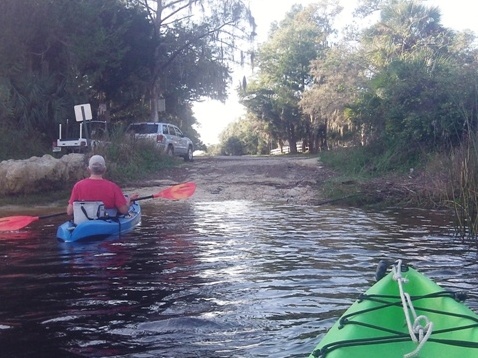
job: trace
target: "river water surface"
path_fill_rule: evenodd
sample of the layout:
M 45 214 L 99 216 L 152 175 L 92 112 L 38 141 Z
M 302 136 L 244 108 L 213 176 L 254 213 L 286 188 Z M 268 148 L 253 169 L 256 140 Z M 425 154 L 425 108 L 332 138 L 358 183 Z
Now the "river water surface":
M 477 300 L 478 267 L 475 254 L 454 237 L 449 215 L 440 212 L 395 210 L 373 212 L 349 208 L 300 206 L 247 201 L 207 202 L 171 202 L 152 201 L 144 203 L 142 224 L 134 232 L 115 239 L 85 244 L 69 244 L 57 242 L 54 236 L 62 218 L 40 220 L 18 233 L 0 234 L 0 357 L 7 357 L 256 357 L 307 357 L 321 337 L 350 304 L 373 283 L 376 266 L 380 259 L 402 259 L 443 286 L 470 292 L 472 296 L 467 302 L 476 312 Z

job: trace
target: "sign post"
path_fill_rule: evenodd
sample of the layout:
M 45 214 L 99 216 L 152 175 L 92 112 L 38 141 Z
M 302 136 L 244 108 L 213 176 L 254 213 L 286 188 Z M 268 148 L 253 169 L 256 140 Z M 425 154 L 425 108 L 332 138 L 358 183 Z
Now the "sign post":
M 88 102 L 88 104 L 75 105 L 74 108 L 76 121 L 79 122 L 87 121 L 88 120 L 92 120 L 92 115 L 91 106 Z
M 83 125 L 85 125 L 86 137 L 87 138 L 89 138 L 88 128 L 87 127 L 85 121 L 89 121 L 92 120 L 92 115 L 91 106 L 88 102 L 88 104 L 75 105 L 74 108 L 76 121 L 81 123 L 80 124 L 80 138 L 83 138 Z

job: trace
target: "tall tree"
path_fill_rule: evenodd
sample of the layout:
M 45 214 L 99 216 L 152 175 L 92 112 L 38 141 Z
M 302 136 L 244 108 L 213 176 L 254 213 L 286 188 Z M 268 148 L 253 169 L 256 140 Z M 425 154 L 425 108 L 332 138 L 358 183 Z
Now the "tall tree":
M 202 64 L 203 68 L 195 69 L 198 87 L 191 91 L 191 95 L 206 96 L 215 99 L 224 100 L 226 96 L 227 84 L 230 74 L 228 63 L 238 57 L 242 58 L 241 54 L 241 46 L 245 46 L 254 37 L 255 23 L 247 4 L 242 0 L 136 0 L 147 9 L 151 20 L 154 25 L 154 37 L 155 43 L 154 62 L 152 67 L 149 94 L 151 102 L 151 119 L 156 122 L 159 116 L 158 105 L 158 99 L 168 97 L 170 89 L 169 84 L 172 79 L 167 72 L 186 72 L 181 65 L 176 66 L 176 70 L 171 70 L 183 57 L 188 57 L 191 62 Z M 203 71 L 205 64 L 208 71 Z
M 0 57 L 0 82 L 5 90 L 0 92 L 0 102 L 5 110 L 1 118 L 4 123 L 9 122 L 26 130 L 31 129 L 44 135 L 49 143 L 56 135 L 56 123 L 64 120 L 72 115 L 74 104 L 87 102 L 110 101 L 123 102 L 141 78 L 146 78 L 145 72 L 147 61 L 152 57 L 147 55 L 148 42 L 151 37 L 146 15 L 137 8 L 125 7 L 121 0 L 97 0 L 72 2 L 67 0 L 44 1 L 24 0 L 6 0 L 1 2 L 0 21 L 2 29 L 0 37 L 0 53 L 6 55 Z M 147 56 L 142 57 L 137 55 L 141 52 Z
M 422 52 L 427 51 L 430 56 L 435 56 L 448 50 L 449 40 L 446 29 L 441 24 L 441 15 L 438 7 L 428 7 L 421 4 L 422 0 L 382 0 L 380 8 L 380 20 L 374 25 L 369 28 L 364 30 L 361 40 L 362 45 L 367 47 L 368 57 L 371 66 L 370 69 L 375 71 L 380 69 L 398 58 L 404 58 L 409 56 L 418 51 Z
M 303 115 L 300 109 L 299 104 L 304 92 L 312 83 L 313 78 L 310 73 L 310 62 L 315 59 L 323 57 L 328 48 L 328 37 L 334 33 L 331 25 L 334 17 L 342 10 L 338 5 L 330 6 L 326 0 L 318 4 L 313 4 L 306 7 L 295 5 L 280 24 L 274 24 L 268 41 L 259 49 L 258 58 L 258 65 L 259 69 L 256 80 L 251 82 L 243 96 L 243 102 L 250 111 L 271 124 L 271 130 L 278 135 L 278 141 L 288 140 L 292 153 L 297 153 L 296 142 L 304 137 L 303 124 Z
M 314 79 L 314 83 L 304 94 L 303 98 L 299 103 L 304 113 L 310 117 L 307 126 L 307 132 L 309 136 L 309 147 L 311 152 L 328 148 L 328 138 L 331 131 L 341 137 L 352 129 L 350 121 L 346 114 L 346 108 L 354 102 L 366 82 L 364 66 L 357 54 L 352 48 L 344 43 L 340 43 L 331 48 L 324 58 L 312 61 L 311 68 L 311 74 Z
M 239 155 L 248 154 L 252 155 L 263 154 L 269 154 L 271 148 L 269 139 L 264 128 L 265 122 L 250 114 L 230 124 L 220 133 L 221 147 L 221 153 L 225 155 Z
M 440 22 L 440 14 L 437 8 L 423 6 L 421 1 L 405 0 L 381 1 L 381 17 L 378 23 L 365 30 L 361 39 L 361 54 L 366 61 L 369 79 L 368 84 L 360 95 L 362 99 L 352 106 L 354 120 L 366 130 L 369 139 L 392 143 L 412 149 L 456 143 L 463 134 L 465 118 L 460 113 L 466 102 L 471 103 L 468 99 L 476 96 L 476 75 L 466 78 L 465 74 L 470 75 L 469 69 L 477 67 L 471 45 L 472 38 L 466 35 L 457 34 L 443 27 Z M 457 96 L 456 88 L 460 88 L 462 96 Z M 473 109 L 474 117 L 477 109 Z

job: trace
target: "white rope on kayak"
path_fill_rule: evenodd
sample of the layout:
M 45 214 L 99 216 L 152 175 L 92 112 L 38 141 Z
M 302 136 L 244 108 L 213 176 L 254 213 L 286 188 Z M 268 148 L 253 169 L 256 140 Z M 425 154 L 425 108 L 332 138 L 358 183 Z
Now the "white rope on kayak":
M 433 330 L 433 323 L 424 315 L 417 316 L 410 296 L 403 288 L 403 284 L 409 281 L 401 275 L 401 267 L 402 261 L 398 260 L 396 264 L 392 266 L 393 279 L 397 281 L 399 288 L 402 305 L 407 324 L 408 330 L 412 341 L 418 344 L 415 350 L 409 353 L 404 355 L 404 358 L 410 358 L 417 357 L 420 351 L 430 336 Z M 411 314 L 414 321 L 411 321 Z

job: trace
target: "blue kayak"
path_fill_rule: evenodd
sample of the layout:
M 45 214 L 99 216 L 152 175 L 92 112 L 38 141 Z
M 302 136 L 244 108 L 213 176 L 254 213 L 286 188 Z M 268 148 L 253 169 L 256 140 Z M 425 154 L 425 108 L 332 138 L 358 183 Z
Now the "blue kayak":
M 129 214 L 108 218 L 106 217 L 82 222 L 76 225 L 72 220 L 66 222 L 59 226 L 57 230 L 57 237 L 60 241 L 67 242 L 73 242 L 81 240 L 92 240 L 105 238 L 110 236 L 123 234 L 131 231 L 141 222 L 141 209 L 138 203 L 133 203 L 130 207 Z

